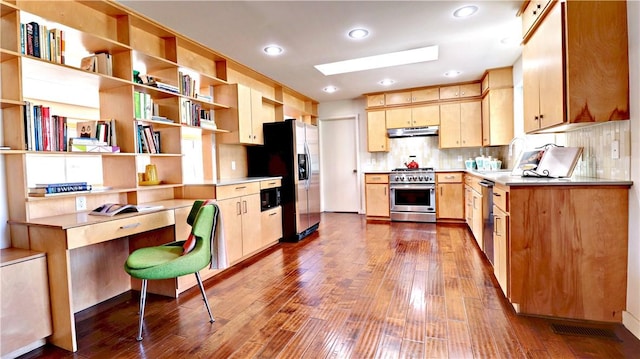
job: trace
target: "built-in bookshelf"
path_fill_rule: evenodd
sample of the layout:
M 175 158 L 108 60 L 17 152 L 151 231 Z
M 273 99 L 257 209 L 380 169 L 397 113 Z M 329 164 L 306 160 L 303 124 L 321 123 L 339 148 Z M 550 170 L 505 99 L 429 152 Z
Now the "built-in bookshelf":
M 291 89 L 119 4 L 109 1 L 33 1 L 21 2 L 0 0 L 1 31 L 0 54 L 1 88 L 0 99 L 2 131 L 0 154 L 3 158 L 7 175 L 9 218 L 19 220 L 76 212 L 74 193 L 45 197 L 28 196 L 28 187 L 47 178 L 60 182 L 85 181 L 100 189 L 86 193 L 88 209 L 106 202 L 140 203 L 182 197 L 184 183 L 216 183 L 217 168 L 216 143 L 255 145 L 260 143 L 235 140 L 239 119 L 225 115 L 237 111 L 238 101 L 228 89 L 239 85 L 250 89 L 255 96 L 257 116 L 263 122 L 282 121 L 290 116 L 313 124 L 317 116 L 317 103 Z M 81 123 L 108 121 L 115 139 L 107 145 L 117 147 L 120 152 L 65 152 L 62 145 L 48 151 L 29 143 L 33 122 L 33 106 L 48 108 L 49 115 L 64 119 L 65 126 L 50 126 L 65 129 L 65 133 L 51 133 L 51 139 L 71 138 L 79 135 L 77 126 Z M 156 165 L 161 184 L 145 185 L 138 182 L 138 175 L 149 164 Z M 33 39 L 28 39 L 27 24 L 47 36 L 38 38 L 41 51 L 45 49 L 48 55 L 33 56 Z M 12 241 L 24 242 L 28 236 L 20 229 L 11 228 Z M 147 146 L 142 146 L 139 128 L 148 129 Z

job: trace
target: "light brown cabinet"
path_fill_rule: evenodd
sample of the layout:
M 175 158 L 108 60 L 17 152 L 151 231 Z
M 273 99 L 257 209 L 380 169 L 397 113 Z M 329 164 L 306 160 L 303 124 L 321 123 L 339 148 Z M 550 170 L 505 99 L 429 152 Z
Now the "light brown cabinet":
M 224 223 L 225 238 L 229 263 L 233 264 L 262 247 L 261 228 L 260 195 L 259 196 L 260 186 L 259 182 L 252 182 L 248 183 L 219 186 L 216 188 L 218 203 Z
M 386 125 L 387 129 L 396 128 L 425 127 L 426 126 L 436 126 L 440 124 L 440 112 L 439 105 L 428 105 L 416 107 L 391 109 L 386 111 Z
M 398 105 L 415 103 L 433 101 L 437 101 L 439 98 L 439 91 L 438 87 L 430 87 L 432 88 L 418 89 L 410 91 L 395 92 L 385 93 L 385 105 Z
M 483 90 L 482 107 L 482 146 L 492 146 L 505 145 L 509 144 L 513 137 L 514 117 L 514 101 L 512 73 L 512 67 L 488 70 L 483 77 L 482 86 Z
M 552 0 L 533 0 L 528 3 L 526 8 L 522 12 L 522 35 L 526 38 L 534 25 L 540 19 L 542 14 L 551 1 Z
M 228 105 L 228 109 L 221 110 L 216 113 L 216 123 L 230 132 L 217 135 L 217 139 L 220 143 L 235 144 L 242 144 L 257 145 L 264 144 L 264 139 L 262 125 L 265 121 L 262 111 L 262 94 L 258 91 L 246 86 L 239 84 L 232 84 L 224 86 L 220 86 L 216 88 L 216 98 Z
M 387 134 L 385 110 L 380 110 L 378 111 L 367 111 L 367 148 L 368 152 L 389 152 L 389 140 Z
M 459 173 L 436 173 L 436 219 L 463 220 L 465 217 L 464 192 L 463 175 L 460 171 Z
M 383 219 L 388 220 L 390 216 L 389 178 L 388 174 L 365 174 L 365 195 L 366 217 L 369 219 Z
M 570 128 L 608 121 L 629 119 L 629 76 L 626 2 L 588 1 L 554 2 L 543 8 L 547 13 L 527 35 L 523 52 L 524 129 L 528 133 L 551 131 L 564 131 Z
M 502 291 L 507 298 L 509 297 L 508 283 L 509 273 L 509 227 L 508 198 L 509 193 L 508 188 L 500 185 L 495 185 L 493 191 L 493 205 L 494 226 L 493 239 L 494 261 L 493 265 L 494 269 L 494 274 L 499 284 Z
M 385 94 L 377 94 L 375 95 L 368 95 L 367 98 L 367 107 L 383 107 L 385 104 Z
M 0 293 L 0 302 L 2 306 L 0 313 L 0 325 L 2 329 L 0 336 L 0 353 L 3 357 L 10 353 L 52 335 L 52 324 L 49 299 L 49 293 L 46 254 L 28 250 L 14 248 L 0 249 L 1 258 L 0 263 L 1 282 Z
M 474 101 L 470 102 L 440 104 L 440 130 L 439 134 L 440 148 L 478 147 L 482 145 L 482 114 L 480 101 Z
M 439 92 L 439 100 L 458 99 L 472 97 L 481 96 L 481 83 L 476 83 L 465 84 L 446 86 L 440 87 Z
M 282 208 L 283 207 L 280 206 L 261 212 L 261 230 L 262 228 L 260 248 L 263 248 L 270 245 L 277 243 L 283 236 L 282 219 Z

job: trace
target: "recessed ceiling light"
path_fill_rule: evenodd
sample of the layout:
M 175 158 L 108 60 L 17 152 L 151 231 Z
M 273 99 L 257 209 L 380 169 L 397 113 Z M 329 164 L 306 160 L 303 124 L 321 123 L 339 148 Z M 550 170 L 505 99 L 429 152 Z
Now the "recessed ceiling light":
M 384 79 L 378 82 L 378 83 L 383 86 L 388 86 L 394 83 L 395 83 L 395 81 L 391 79 Z
M 328 93 L 332 93 L 337 91 L 338 90 L 337 87 L 333 86 L 328 86 L 324 88 L 323 87 L 323 91 Z
M 467 5 L 469 6 L 464 6 L 455 10 L 453 14 L 454 16 L 459 18 L 468 17 L 476 13 L 478 9 L 478 7 L 473 5 Z
M 327 76 L 337 74 L 395 66 L 437 60 L 438 58 L 438 45 L 415 49 L 354 59 L 318 65 L 313 66 Z
M 358 28 L 351 30 L 348 32 L 348 36 L 351 38 L 356 39 L 361 39 L 366 37 L 369 35 L 369 31 L 365 29 L 361 28 Z
M 282 54 L 284 50 L 283 49 L 283 48 L 277 45 L 267 45 L 263 50 L 266 54 L 272 56 L 276 56 Z
M 444 73 L 444 76 L 449 77 L 456 77 L 462 73 L 459 71 L 453 70 Z

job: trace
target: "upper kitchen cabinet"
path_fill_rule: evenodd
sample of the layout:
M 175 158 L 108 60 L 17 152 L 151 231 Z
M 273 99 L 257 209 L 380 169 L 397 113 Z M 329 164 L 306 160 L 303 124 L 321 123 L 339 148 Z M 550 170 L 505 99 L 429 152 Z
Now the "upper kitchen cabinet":
M 367 146 L 368 152 L 389 152 L 389 140 L 387 136 L 385 114 L 385 110 L 381 110 L 377 111 L 367 111 Z
M 524 128 L 527 133 L 546 132 L 559 132 L 580 126 L 602 122 L 629 119 L 629 75 L 626 1 L 575 1 L 559 2 L 553 1 L 547 5 L 530 2 L 522 14 L 524 21 L 529 11 L 542 11 L 537 20 L 528 20 L 533 27 L 524 34 L 523 67 L 524 115 Z
M 426 126 L 437 126 L 440 122 L 440 112 L 438 103 L 433 105 L 429 105 L 414 107 L 409 107 L 397 108 L 386 110 L 386 125 L 387 129 L 396 128 L 425 127 Z
M 440 105 L 440 129 L 439 134 L 440 148 L 480 147 L 482 143 L 482 126 L 481 101 L 477 101 L 449 103 Z
M 397 92 L 389 93 L 385 94 L 385 105 L 399 105 L 415 103 L 419 102 L 436 101 L 439 99 L 439 90 L 436 86 L 432 88 L 418 89 L 410 91 Z
M 227 109 L 221 110 L 216 113 L 216 121 L 217 125 L 229 131 L 228 133 L 222 133 L 218 134 L 217 138 L 221 143 L 230 144 L 241 144 L 256 145 L 263 144 L 264 140 L 262 128 L 263 121 L 262 114 L 262 93 L 247 86 L 239 84 L 230 84 L 215 87 L 215 99 L 230 107 Z
M 482 84 L 482 90 L 483 94 L 482 103 L 482 146 L 492 146 L 505 145 L 509 144 L 513 137 L 514 116 L 512 67 L 504 67 L 506 68 L 492 69 L 487 71 L 483 77 Z
M 454 85 L 448 86 L 444 86 L 439 88 L 439 99 L 441 100 L 456 99 L 472 97 L 481 96 L 481 83 L 469 83 L 467 84 Z

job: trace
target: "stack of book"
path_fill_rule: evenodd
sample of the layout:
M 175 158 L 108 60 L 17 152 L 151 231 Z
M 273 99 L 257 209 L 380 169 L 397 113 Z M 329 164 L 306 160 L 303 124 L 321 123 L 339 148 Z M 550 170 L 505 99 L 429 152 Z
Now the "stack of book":
M 152 99 L 150 94 L 144 93 L 138 91 L 134 91 L 134 115 L 136 119 L 151 119 L 153 114 L 154 103 Z
M 24 112 L 25 140 L 27 150 L 34 151 L 67 151 L 67 119 L 65 116 L 51 115 L 51 111 L 50 107 L 41 105 L 35 105 L 28 101 L 25 101 Z
M 197 86 L 197 82 L 194 78 L 187 74 L 185 74 L 181 71 L 179 71 L 180 87 L 180 93 L 185 96 L 194 97 L 196 96 Z
M 147 153 L 154 154 L 161 153 L 160 135 L 160 131 L 154 131 L 151 124 L 140 121 L 138 121 L 136 125 L 137 127 L 137 143 L 138 153 Z
M 65 31 L 58 29 L 48 29 L 47 26 L 41 25 L 36 22 L 20 23 L 20 45 L 22 54 L 33 56 L 41 59 L 58 63 L 65 64 Z
M 86 182 L 63 182 L 61 183 L 52 183 L 36 184 L 35 187 L 29 187 L 29 196 L 43 197 L 63 194 L 76 193 L 82 193 L 91 192 L 92 186 Z

